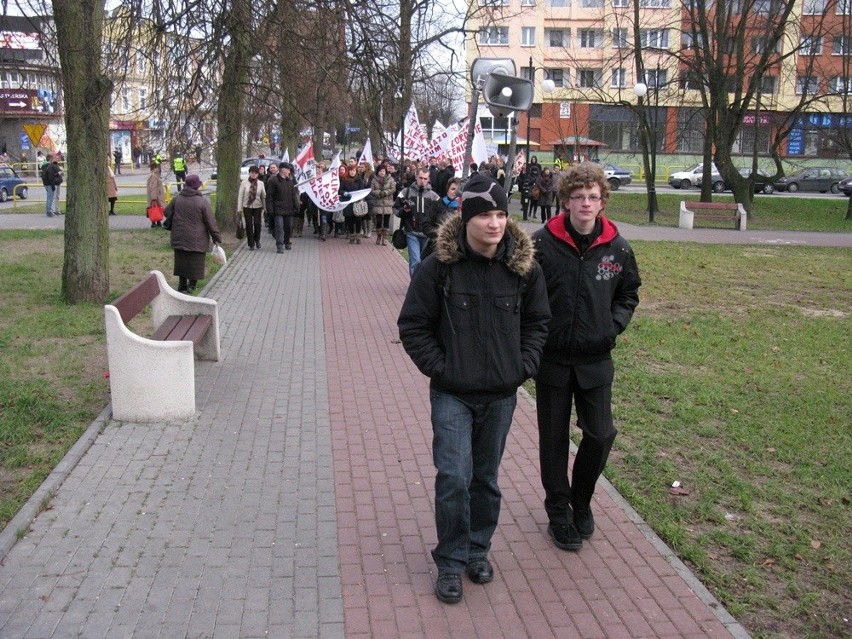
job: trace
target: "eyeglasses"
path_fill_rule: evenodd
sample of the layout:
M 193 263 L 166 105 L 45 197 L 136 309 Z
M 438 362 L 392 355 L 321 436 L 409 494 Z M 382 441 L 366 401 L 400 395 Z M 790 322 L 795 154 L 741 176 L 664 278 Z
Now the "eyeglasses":
M 574 202 L 580 202 L 587 201 L 591 203 L 599 202 L 602 198 L 600 196 L 594 195 L 587 196 L 583 195 L 573 195 L 568 198 Z

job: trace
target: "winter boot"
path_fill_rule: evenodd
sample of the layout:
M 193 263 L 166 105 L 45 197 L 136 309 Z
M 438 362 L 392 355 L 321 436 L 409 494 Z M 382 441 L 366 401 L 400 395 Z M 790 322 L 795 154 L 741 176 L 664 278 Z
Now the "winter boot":
M 372 223 L 368 216 L 367 218 L 364 219 L 364 238 L 369 240 L 372 236 Z

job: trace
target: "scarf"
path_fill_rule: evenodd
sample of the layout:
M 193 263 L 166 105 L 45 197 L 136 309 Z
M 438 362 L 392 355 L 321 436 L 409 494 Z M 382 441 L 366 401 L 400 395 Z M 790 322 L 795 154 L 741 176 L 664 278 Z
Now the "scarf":
M 249 178 L 250 185 L 251 184 L 248 196 L 248 204 L 251 205 L 256 200 L 257 194 L 257 184 L 258 180 Z

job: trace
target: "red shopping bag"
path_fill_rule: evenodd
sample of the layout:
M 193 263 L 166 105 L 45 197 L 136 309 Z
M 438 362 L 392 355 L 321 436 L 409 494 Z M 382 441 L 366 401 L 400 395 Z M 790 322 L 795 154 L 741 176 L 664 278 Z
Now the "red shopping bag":
M 147 207 L 147 216 L 152 223 L 157 223 L 161 222 L 164 218 L 164 209 L 158 204 Z

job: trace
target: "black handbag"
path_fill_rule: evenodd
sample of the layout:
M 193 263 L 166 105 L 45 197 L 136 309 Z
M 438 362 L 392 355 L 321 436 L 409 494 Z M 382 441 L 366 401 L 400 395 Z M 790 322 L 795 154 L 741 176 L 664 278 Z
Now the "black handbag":
M 403 249 L 407 248 L 407 241 L 405 233 L 400 227 L 393 232 L 392 237 L 392 244 L 394 248 L 399 249 Z

